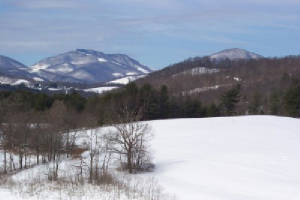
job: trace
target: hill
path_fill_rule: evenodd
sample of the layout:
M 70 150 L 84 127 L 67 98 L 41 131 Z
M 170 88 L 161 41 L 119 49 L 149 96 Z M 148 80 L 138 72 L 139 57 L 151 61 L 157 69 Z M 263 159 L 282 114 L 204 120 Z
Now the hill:
M 162 186 L 161 191 L 170 196 L 175 196 L 177 200 L 193 200 L 204 199 L 209 200 L 248 199 L 297 200 L 299 196 L 299 119 L 270 116 L 248 116 L 244 117 L 229 117 L 194 119 L 181 119 L 148 121 L 153 133 L 152 148 L 155 167 L 154 171 L 137 175 L 130 175 L 132 185 L 140 186 L 144 185 L 155 187 Z M 11 176 L 10 186 L 6 185 L 0 185 L 0 198 L 13 199 L 57 199 L 61 198 L 68 199 L 97 199 L 101 198 L 108 199 L 137 199 L 129 194 L 129 190 L 121 191 L 116 196 L 115 189 L 111 191 L 109 187 L 93 186 L 86 184 L 73 185 L 69 187 L 66 180 L 76 177 L 77 166 L 81 162 L 79 158 L 67 159 L 62 161 L 59 172 L 61 179 L 66 181 L 61 185 L 57 182 L 47 181 L 47 175 L 49 168 L 47 164 L 42 164 L 16 173 Z M 101 128 L 82 132 L 76 141 L 77 145 L 89 144 L 91 134 L 102 134 L 112 130 L 108 128 Z M 88 159 L 89 151 L 81 153 L 82 158 Z M 157 192 L 156 200 L 169 198 L 160 197 Z M 117 173 L 119 177 L 126 177 L 124 173 Z M 15 157 L 17 166 L 19 160 Z M 0 165 L 2 160 L 0 152 Z M 149 181 L 154 179 L 158 182 Z
M 259 59 L 264 57 L 262 56 L 252 52 L 247 51 L 247 50 L 237 48 L 233 48 L 231 49 L 226 49 L 219 52 L 213 54 L 208 57 L 213 60 L 219 61 L 227 59 L 232 60 L 250 59 Z
M 281 96 L 287 91 L 289 87 L 296 87 L 299 85 L 300 61 L 300 56 L 289 56 L 281 58 L 267 58 L 253 59 L 231 60 L 228 59 L 216 62 L 207 57 L 186 60 L 175 64 L 158 71 L 156 71 L 145 77 L 136 81 L 137 85 L 142 85 L 148 83 L 159 89 L 163 85 L 167 86 L 171 95 L 179 97 L 191 97 L 200 100 L 203 104 L 208 105 L 212 103 L 219 104 L 221 96 L 226 92 L 237 85 L 241 86 L 240 100 L 238 112 L 245 115 L 249 106 L 258 95 L 262 108 L 266 114 L 268 110 L 272 96 Z

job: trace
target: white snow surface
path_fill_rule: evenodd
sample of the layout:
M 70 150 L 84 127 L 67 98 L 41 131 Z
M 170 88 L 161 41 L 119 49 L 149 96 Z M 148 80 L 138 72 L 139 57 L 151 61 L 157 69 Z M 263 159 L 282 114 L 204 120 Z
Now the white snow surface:
M 175 195 L 177 200 L 265 200 L 269 199 L 276 200 L 299 200 L 299 136 L 300 130 L 299 119 L 285 117 L 265 116 L 242 116 L 240 117 L 228 117 L 193 119 L 180 119 L 148 121 L 154 136 L 151 142 L 151 150 L 153 154 L 153 161 L 156 167 L 154 171 L 133 176 L 142 178 L 155 177 L 166 193 Z M 4 188 L 0 184 L 0 199 L 51 199 L 58 199 L 62 196 L 57 196 L 50 190 L 45 192 L 43 196 L 29 196 L 25 198 Z M 13 178 L 22 184 L 34 178 L 36 172 L 43 170 L 44 165 L 37 168 L 17 173 Z M 66 160 L 62 167 L 63 173 L 68 172 L 68 166 L 72 166 L 75 162 Z M 112 129 L 104 128 L 93 132 L 101 134 Z M 83 132 L 77 144 L 83 143 L 85 139 Z M 88 194 L 97 192 L 97 190 L 91 190 Z M 100 190 L 97 195 L 101 199 Z M 86 199 L 95 199 L 91 197 Z
M 43 79 L 38 77 L 34 77 L 33 79 L 34 81 L 43 82 L 44 80 Z
M 33 73 L 41 71 L 39 70 L 44 70 L 48 68 L 49 66 L 50 65 L 42 64 L 38 63 L 40 64 L 38 64 L 31 66 L 30 71 L 28 72 Z
M 201 199 L 210 200 L 242 200 L 261 200 L 265 199 L 280 200 L 288 199 L 293 200 L 299 200 L 299 136 L 300 130 L 299 123 L 299 119 L 269 116 L 247 116 L 243 117 L 226 117 L 214 118 L 192 119 L 160 120 L 151 122 L 152 127 L 155 134 L 152 146 L 154 154 L 156 169 L 154 173 L 158 179 L 160 184 L 170 193 L 175 193 L 179 200 L 197 200 Z
M 100 87 L 94 88 L 84 89 L 85 92 L 92 92 L 100 94 L 117 88 L 119 87 L 113 86 L 110 87 Z
M 180 94 L 184 95 L 188 95 L 195 94 L 210 90 L 215 90 L 221 87 L 219 86 L 221 85 L 215 85 L 213 86 L 208 86 L 200 88 L 196 88 L 186 91 L 184 91 Z M 226 86 L 224 85 L 226 84 L 222 85 L 220 86 Z
M 120 73 L 112 73 L 112 75 L 116 77 L 120 77 L 124 75 Z
M 9 77 L 4 76 L 0 76 L 0 84 L 5 84 L 12 85 L 14 86 L 23 84 L 29 87 L 31 84 L 28 80 L 22 79 L 11 78 Z
M 220 70 L 216 68 L 199 67 L 198 67 L 196 67 L 189 70 L 186 70 L 177 74 L 173 75 L 173 76 L 177 77 L 176 76 L 184 74 L 183 75 L 189 74 L 193 76 L 195 75 L 210 74 L 219 72 Z
M 99 62 L 107 62 L 107 60 L 103 58 L 97 58 Z
M 57 91 L 62 90 L 62 88 L 48 88 L 49 91 Z
M 137 65 L 135 65 L 136 69 L 143 73 L 148 74 L 146 73 L 150 73 L 148 70 L 144 69 Z
M 21 79 L 19 79 L 12 84 L 13 85 L 20 85 L 21 84 L 28 85 L 31 83 L 27 80 Z
M 138 76 L 127 76 L 122 78 L 116 79 L 112 81 L 107 82 L 109 83 L 114 84 L 120 84 L 125 85 L 129 83 L 145 76 L 146 75 L 140 75 Z
M 242 80 L 238 77 L 233 77 L 234 80 L 238 82 Z

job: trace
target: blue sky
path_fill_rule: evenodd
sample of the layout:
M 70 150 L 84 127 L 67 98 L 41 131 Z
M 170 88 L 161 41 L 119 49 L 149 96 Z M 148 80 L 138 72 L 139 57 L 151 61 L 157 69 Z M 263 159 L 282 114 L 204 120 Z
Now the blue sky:
M 43 58 L 79 48 L 93 49 L 108 53 L 124 53 L 153 68 L 158 69 L 190 57 L 207 55 L 228 48 L 239 47 L 266 56 L 281 56 L 293 54 L 300 54 L 300 0 L 206 0 L 102 0 L 0 0 L 0 55 L 6 55 L 26 64 L 31 65 Z

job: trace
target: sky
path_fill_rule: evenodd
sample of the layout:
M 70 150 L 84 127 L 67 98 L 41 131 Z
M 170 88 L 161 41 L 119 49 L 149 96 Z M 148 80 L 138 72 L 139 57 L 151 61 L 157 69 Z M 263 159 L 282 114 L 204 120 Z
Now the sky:
M 0 0 L 0 54 L 13 58 L 27 65 L 31 65 L 46 57 L 52 56 L 79 48 L 92 49 L 107 53 L 123 53 L 154 69 L 158 69 L 194 56 L 205 56 L 229 48 L 242 48 L 269 57 L 300 54 L 300 0 L 294 0 L 170 0 Z

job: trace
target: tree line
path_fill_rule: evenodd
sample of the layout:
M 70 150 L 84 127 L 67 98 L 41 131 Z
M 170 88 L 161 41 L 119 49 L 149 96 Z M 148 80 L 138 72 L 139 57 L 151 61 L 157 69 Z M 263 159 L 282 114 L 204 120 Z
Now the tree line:
M 115 128 L 109 134 L 98 135 L 94 128 L 104 125 L 104 122 L 98 117 L 105 113 L 94 112 L 93 105 L 89 103 L 91 100 L 84 99 L 77 94 L 48 96 L 43 94 L 37 94 L 20 91 L 18 92 L 7 92 L 1 93 L 0 110 L 0 151 L 3 155 L 3 162 L 0 162 L 0 173 L 9 173 L 43 163 L 49 164 L 49 171 L 48 176 L 49 180 L 57 180 L 60 163 L 66 158 L 75 156 L 79 157 L 82 162 L 78 167 L 78 180 L 83 180 L 85 176 L 83 171 L 88 171 L 88 178 L 90 182 L 110 180 L 108 173 L 109 166 L 112 155 L 116 154 L 120 161 L 122 169 L 127 170 L 132 173 L 142 170 L 150 169 L 152 167 L 147 144 L 149 140 L 150 133 L 148 124 L 141 122 L 140 110 L 133 111 L 128 109 L 127 105 L 111 110 L 110 117 L 105 120 L 105 124 Z M 79 133 L 84 133 L 88 138 L 87 144 L 83 147 L 75 144 Z M 88 162 L 81 154 L 83 151 L 89 151 Z
M 266 99 L 259 91 L 247 100 L 248 104 L 241 103 L 243 85 L 237 84 L 222 93 L 218 98 L 217 103 L 204 104 L 197 98 L 185 95 L 177 96 L 171 95 L 165 85 L 157 89 L 148 84 L 138 86 L 133 82 L 120 89 L 97 96 L 85 98 L 76 93 L 49 96 L 45 94 L 21 91 L 11 92 L 0 92 L 0 149 L 3 153 L 3 166 L 0 166 L 1 173 L 8 173 L 15 170 L 26 168 L 42 163 L 51 163 L 49 170 L 48 178 L 52 180 L 58 178 L 59 165 L 64 158 L 79 156 L 82 161 L 78 175 L 78 180 L 84 177 L 83 168 L 87 165 L 90 182 L 106 177 L 112 155 L 116 154 L 120 160 L 121 168 L 133 173 L 142 170 L 151 170 L 153 167 L 151 163 L 151 156 L 148 151 L 148 143 L 151 138 L 150 128 L 145 120 L 176 118 L 193 118 L 227 116 L 250 114 L 265 114 L 282 115 L 294 117 L 299 117 L 299 80 L 294 80 L 287 89 L 279 91 L 274 90 Z M 104 136 L 100 136 L 95 133 L 89 134 L 89 144 L 84 148 L 76 146 L 76 141 L 78 134 L 83 131 L 87 132 L 99 126 L 112 126 L 115 130 Z M 84 164 L 80 153 L 89 150 L 89 162 Z M 244 107 L 242 113 L 240 107 Z

